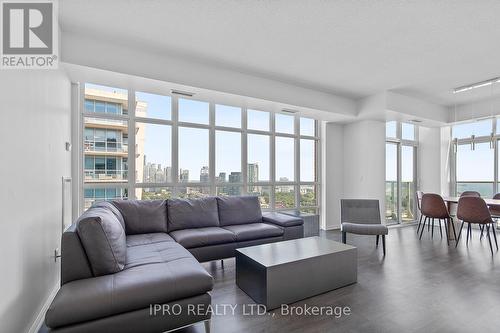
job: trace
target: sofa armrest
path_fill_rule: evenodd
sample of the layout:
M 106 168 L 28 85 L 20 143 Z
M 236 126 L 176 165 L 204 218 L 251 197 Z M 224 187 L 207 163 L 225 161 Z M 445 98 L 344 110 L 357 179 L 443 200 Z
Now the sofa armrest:
M 298 226 L 303 225 L 304 222 L 302 218 L 285 214 L 273 212 L 263 213 L 263 222 L 268 223 L 274 224 L 283 227 L 287 227 Z

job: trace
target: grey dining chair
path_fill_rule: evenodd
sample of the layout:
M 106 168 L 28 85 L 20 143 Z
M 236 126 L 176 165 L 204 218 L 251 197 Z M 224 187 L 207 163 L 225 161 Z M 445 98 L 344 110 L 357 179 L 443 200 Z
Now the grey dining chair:
M 341 223 L 342 241 L 345 245 L 347 233 L 366 235 L 376 235 L 376 245 L 378 248 L 379 237 L 382 236 L 383 253 L 386 254 L 385 237 L 388 233 L 388 229 L 385 225 L 381 223 L 379 202 L 378 200 L 358 199 L 341 199 Z

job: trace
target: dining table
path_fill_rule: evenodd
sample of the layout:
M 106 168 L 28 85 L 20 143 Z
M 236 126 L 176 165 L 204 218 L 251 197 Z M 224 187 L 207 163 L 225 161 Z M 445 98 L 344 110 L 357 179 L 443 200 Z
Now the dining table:
M 458 200 L 459 202 L 460 197 L 442 196 L 444 200 L 451 215 L 452 209 L 456 208 L 454 206 L 458 205 Z M 453 218 L 448 220 L 448 239 L 451 240 L 455 240 L 455 235 L 453 234 L 453 230 L 451 224 L 455 222 L 453 216 L 451 217 Z M 500 206 L 500 199 L 496 199 L 484 198 L 483 199 L 488 206 Z M 457 232 L 457 235 L 459 231 L 458 226 L 455 228 Z

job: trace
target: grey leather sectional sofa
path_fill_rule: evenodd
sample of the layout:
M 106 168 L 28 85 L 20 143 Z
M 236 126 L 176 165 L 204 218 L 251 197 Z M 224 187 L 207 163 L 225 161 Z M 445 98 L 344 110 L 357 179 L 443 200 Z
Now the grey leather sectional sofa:
M 210 291 L 213 287 L 213 279 L 200 262 L 234 257 L 236 248 L 303 237 L 303 221 L 299 218 L 277 213 L 262 213 L 257 197 L 243 196 L 239 197 L 213 197 L 189 200 L 180 199 L 148 201 L 125 200 L 97 203 L 83 214 L 62 236 L 61 287 L 46 314 L 45 321 L 51 332 L 71 333 L 84 332 L 164 332 L 203 321 L 208 332 L 210 327 L 210 311 L 197 311 L 208 307 L 211 303 Z

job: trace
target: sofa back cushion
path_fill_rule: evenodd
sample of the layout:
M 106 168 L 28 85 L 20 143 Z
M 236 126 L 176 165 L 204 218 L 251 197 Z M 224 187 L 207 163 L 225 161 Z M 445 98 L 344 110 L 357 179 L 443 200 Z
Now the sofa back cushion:
M 123 269 L 126 261 L 126 237 L 124 229 L 111 210 L 101 207 L 93 207 L 84 213 L 77 222 L 76 228 L 88 259 L 94 276 L 98 276 L 115 273 Z
M 218 197 L 217 199 L 219 211 L 219 218 L 221 226 L 262 222 L 262 213 L 258 197 L 254 196 L 236 196 L 232 197 Z
M 108 209 L 114 214 L 122 226 L 125 231 L 125 224 L 124 219 L 121 213 L 117 208 L 117 207 L 110 202 L 108 201 L 98 201 L 93 204 L 92 207 L 100 207 Z
M 206 197 L 208 198 L 192 199 L 171 199 L 167 200 L 168 212 L 168 228 L 169 232 L 177 230 L 204 227 L 215 227 L 219 226 L 219 219 L 217 201 L 215 197 Z
M 167 206 L 165 200 L 114 200 L 112 203 L 122 214 L 125 224 L 125 230 L 127 235 L 163 232 L 167 232 Z

